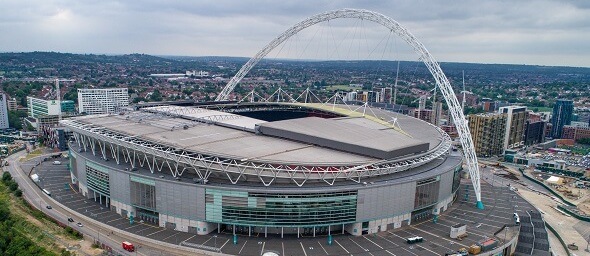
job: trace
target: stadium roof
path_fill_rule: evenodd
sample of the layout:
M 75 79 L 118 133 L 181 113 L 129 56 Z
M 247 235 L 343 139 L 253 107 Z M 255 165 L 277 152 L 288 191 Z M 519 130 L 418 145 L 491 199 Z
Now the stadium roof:
M 365 118 L 345 118 L 327 119 L 315 117 L 304 118 L 262 123 L 258 125 L 257 131 L 262 134 L 301 142 L 352 153 L 383 159 L 390 159 L 406 155 L 427 151 L 429 147 L 428 143 L 414 139 L 406 135 L 396 132 L 391 132 L 385 131 L 386 128 L 378 124 L 372 128 L 357 123 Z
M 74 118 L 78 122 L 95 125 L 126 136 L 138 138 L 155 143 L 202 154 L 246 161 L 286 165 L 349 166 L 373 163 L 386 159 L 398 158 L 432 149 L 441 143 L 439 131 L 424 122 L 414 118 L 399 116 L 405 129 L 411 136 L 405 135 L 385 125 L 363 118 L 352 118 L 348 117 L 331 119 L 311 118 L 296 119 L 274 122 L 268 122 L 236 114 L 203 108 L 170 106 L 161 106 L 147 108 L 118 115 L 104 115 L 86 116 Z M 256 124 L 262 128 L 262 132 L 258 134 L 254 132 Z M 375 109 L 376 117 L 386 120 L 380 116 L 381 111 Z

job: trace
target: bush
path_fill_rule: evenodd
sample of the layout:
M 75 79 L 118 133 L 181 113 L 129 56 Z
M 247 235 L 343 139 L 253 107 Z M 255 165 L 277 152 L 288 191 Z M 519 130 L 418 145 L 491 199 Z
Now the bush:
M 12 180 L 12 177 L 10 173 L 6 171 L 5 171 L 2 176 L 2 182 L 6 184 L 8 182 Z
M 22 197 L 22 190 L 18 189 L 17 189 L 14 191 L 14 195 L 17 197 Z
M 17 190 L 18 188 L 18 184 L 16 182 L 12 181 L 10 181 L 9 184 L 7 184 L 9 188 L 10 191 L 13 192 Z

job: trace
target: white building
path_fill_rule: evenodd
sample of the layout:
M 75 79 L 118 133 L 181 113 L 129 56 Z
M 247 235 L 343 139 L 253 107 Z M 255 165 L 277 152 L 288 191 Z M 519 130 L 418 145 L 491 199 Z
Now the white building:
M 61 105 L 60 101 L 56 100 L 48 100 L 40 99 L 32 97 L 27 97 L 27 104 L 29 116 L 34 117 L 32 118 L 37 118 L 41 116 L 48 116 L 59 115 L 61 112 Z
M 3 93 L 0 93 L 1 97 L 2 97 L 0 101 L 0 129 L 4 129 L 9 128 L 8 114 L 7 103 L 7 95 Z
M 110 88 L 108 89 L 78 89 L 78 101 L 79 113 L 94 114 L 102 114 L 113 113 L 117 111 L 120 107 L 124 107 L 129 105 L 129 97 L 127 88 Z

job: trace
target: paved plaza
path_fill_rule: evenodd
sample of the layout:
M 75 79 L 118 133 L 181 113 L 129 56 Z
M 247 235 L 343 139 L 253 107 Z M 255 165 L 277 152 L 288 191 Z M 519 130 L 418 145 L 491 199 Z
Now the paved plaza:
M 530 204 L 517 195 L 506 186 L 492 186 L 482 181 L 482 199 L 486 204 L 485 210 L 475 209 L 475 197 L 468 181 L 464 180 L 460 187 L 456 201 L 448 211 L 442 214 L 436 224 L 430 215 L 419 222 L 393 231 L 387 231 L 376 234 L 360 236 L 333 234 L 333 243 L 329 246 L 327 236 L 307 237 L 286 236 L 281 239 L 279 234 L 269 234 L 265 239 L 264 234 L 240 235 L 237 244 L 233 244 L 231 232 L 215 232 L 204 236 L 167 229 L 146 223 L 137 222 L 130 224 L 129 220 L 108 209 L 104 204 L 84 197 L 76 191 L 76 187 L 71 184 L 70 174 L 66 167 L 67 159 L 49 159 L 33 169 L 41 177 L 39 183 L 42 188 L 51 191 L 52 197 L 67 207 L 89 217 L 112 226 L 114 230 L 119 229 L 160 241 L 187 246 L 196 246 L 213 250 L 218 247 L 223 253 L 235 255 L 260 255 L 264 252 L 270 251 L 285 255 L 438 255 L 464 248 L 492 236 L 505 225 L 514 223 L 513 212 L 517 212 L 520 216 L 527 216 L 531 210 L 536 211 Z M 468 236 L 461 241 L 449 237 L 450 227 L 459 223 L 466 224 Z M 405 239 L 414 236 L 424 237 L 424 242 L 411 245 L 407 244 Z M 111 230 L 99 230 L 97 236 L 110 234 Z M 35 165 L 24 163 L 22 168 L 27 170 Z M 501 233 L 497 237 L 502 243 L 504 238 Z M 53 165 L 54 160 L 60 161 L 61 165 Z

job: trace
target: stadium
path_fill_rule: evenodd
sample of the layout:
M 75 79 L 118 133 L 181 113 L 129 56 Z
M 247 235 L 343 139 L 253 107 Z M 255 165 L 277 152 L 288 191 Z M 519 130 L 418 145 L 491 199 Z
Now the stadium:
M 161 105 L 141 105 L 112 114 L 83 116 L 61 121 L 73 134 L 70 143 L 70 170 L 72 182 L 83 195 L 130 219 L 186 232 L 204 235 L 214 232 L 229 232 L 234 234 L 268 236 L 311 236 L 348 233 L 355 236 L 396 229 L 422 220 L 430 219 L 444 211 L 453 203 L 459 185 L 463 159 L 459 151 L 454 148 L 448 135 L 437 127 L 415 118 L 376 108 L 341 105 L 337 104 L 269 102 L 250 103 L 244 102 L 218 101 L 216 102 Z

